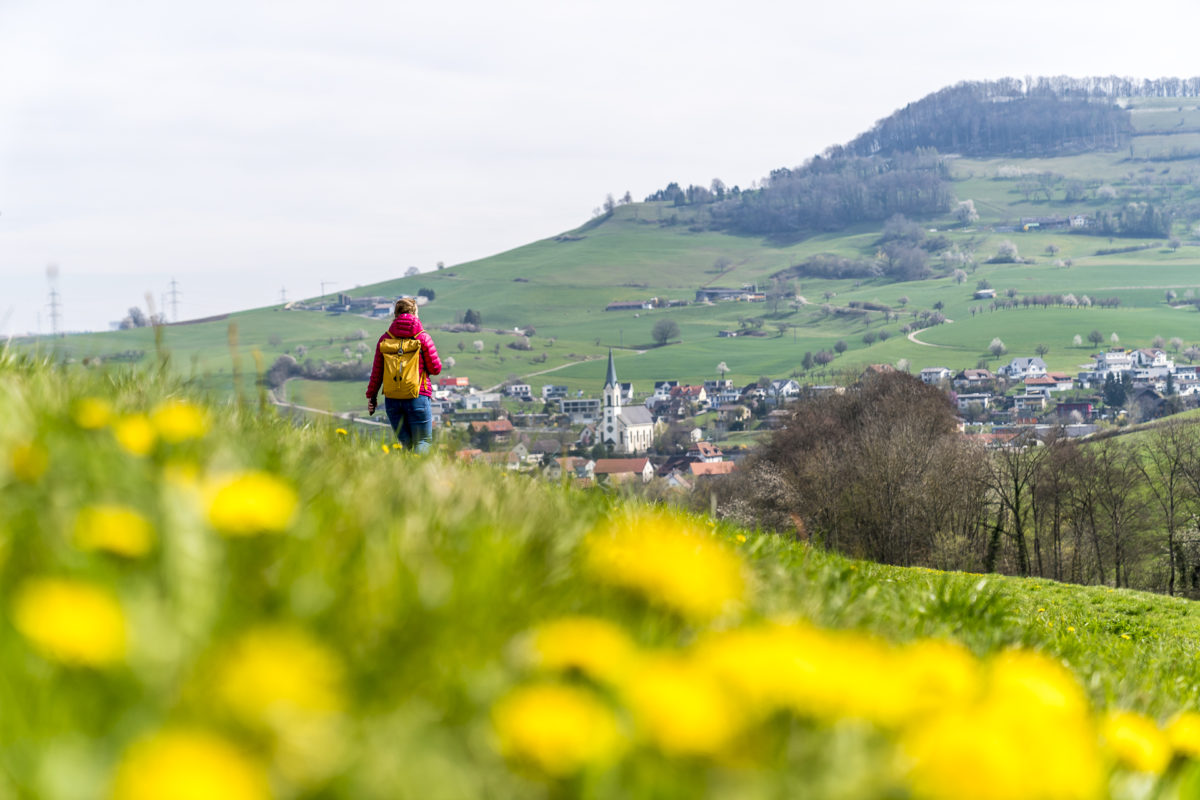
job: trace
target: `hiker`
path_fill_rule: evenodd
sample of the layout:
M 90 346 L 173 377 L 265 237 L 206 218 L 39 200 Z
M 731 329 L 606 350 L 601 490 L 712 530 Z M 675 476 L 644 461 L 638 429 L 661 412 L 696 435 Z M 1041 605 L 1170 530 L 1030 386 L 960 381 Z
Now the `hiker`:
M 441 373 L 442 364 L 433 341 L 419 321 L 417 303 L 412 298 L 401 298 L 395 302 L 393 322 L 377 342 L 372 371 L 366 392 L 368 413 L 373 415 L 377 407 L 377 396 L 382 386 L 384 390 L 384 406 L 387 417 L 402 447 L 424 453 L 429 451 L 432 441 L 432 386 L 428 376 Z M 401 375 L 402 368 L 392 369 L 405 358 L 400 355 L 400 361 L 393 361 L 395 356 L 389 357 L 386 370 L 384 352 L 410 352 L 411 341 L 406 344 L 405 340 L 416 340 L 420 350 L 412 353 L 410 369 L 416 371 L 410 375 Z M 407 389 L 402 383 L 403 379 L 408 381 Z

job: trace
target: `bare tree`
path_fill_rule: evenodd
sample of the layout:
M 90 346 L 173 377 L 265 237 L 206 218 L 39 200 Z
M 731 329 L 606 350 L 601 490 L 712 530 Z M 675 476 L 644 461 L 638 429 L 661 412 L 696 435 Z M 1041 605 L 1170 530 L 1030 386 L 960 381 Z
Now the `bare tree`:
M 1141 447 L 1142 457 L 1133 459 L 1162 513 L 1167 540 L 1169 576 L 1167 593 L 1175 595 L 1178 547 L 1177 540 L 1182 521 L 1190 517 L 1189 511 L 1193 506 L 1200 488 L 1200 472 L 1197 468 L 1197 441 L 1191 427 L 1172 419 L 1154 429 Z

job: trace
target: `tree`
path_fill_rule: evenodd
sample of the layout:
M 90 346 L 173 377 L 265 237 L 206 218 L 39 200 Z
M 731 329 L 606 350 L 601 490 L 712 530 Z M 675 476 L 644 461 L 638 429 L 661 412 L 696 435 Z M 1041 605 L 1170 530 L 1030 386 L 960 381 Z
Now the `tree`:
M 955 210 L 955 216 L 961 225 L 968 225 L 978 221 L 979 216 L 975 208 L 974 202 L 969 198 L 958 203 Z
M 427 298 L 431 302 L 435 299 L 436 293 L 434 289 L 422 287 L 418 289 L 418 296 L 422 296 Z
M 1152 348 L 1161 349 L 1165 348 L 1165 340 L 1162 336 L 1156 335 L 1152 340 L 1151 344 Z
M 863 335 L 862 340 L 868 347 L 872 345 L 877 339 L 877 333 L 873 331 L 869 331 Z
M 820 350 L 815 354 L 814 359 L 819 366 L 826 366 L 834 360 L 835 356 L 833 352 L 826 350 Z
M 1045 253 L 1052 257 L 1056 255 L 1060 250 L 1058 246 L 1052 243 L 1046 245 L 1045 249 Z
M 1099 346 L 1104 337 L 1097 329 L 1093 329 L 1088 335 L 1088 341 L 1092 343 L 1093 346 Z
M 1076 334 L 1073 338 L 1073 346 L 1077 347 L 1081 347 L 1083 342 L 1082 335 Z
M 478 326 L 482 325 L 482 320 L 481 313 L 468 308 L 464 314 L 463 319 L 464 324 Z
M 997 263 L 1014 263 L 1020 260 L 1020 258 L 1017 246 L 1012 241 L 1006 240 L 999 245 L 996 256 L 992 260 Z
M 811 351 L 806 351 L 802 360 L 802 366 L 805 371 L 811 371 L 815 363 L 814 357 Z
M 673 320 L 668 318 L 664 318 L 655 323 L 652 329 L 652 338 L 660 347 L 666 344 L 673 338 L 677 338 L 680 333 L 678 324 Z
M 1036 346 L 1035 351 L 1039 357 L 1044 357 L 1048 352 L 1050 348 L 1044 344 L 1040 344 Z
M 723 380 L 725 376 L 730 370 L 725 361 L 721 361 L 717 366 L 716 369 L 721 379 Z
M 415 266 L 410 266 L 404 273 L 405 277 L 410 277 L 418 275 L 421 271 Z
M 952 274 L 952 276 L 956 283 L 962 285 L 966 280 L 967 274 L 964 270 L 960 269 L 955 269 Z
M 988 351 L 995 357 L 998 357 L 1007 352 L 1007 347 L 999 337 L 995 337 L 989 345 Z
M 473 349 L 477 353 L 483 352 L 485 346 L 483 340 L 474 340 L 472 344 Z
M 1113 346 L 1118 345 L 1120 340 L 1118 334 L 1115 332 L 1113 332 L 1110 337 L 1110 341 Z
M 845 352 L 849 348 L 845 340 L 838 339 L 834 346 L 834 349 L 839 355 Z
M 1177 354 L 1179 353 L 1183 345 L 1183 340 L 1179 337 L 1173 337 L 1169 340 L 1169 344 L 1172 350 Z

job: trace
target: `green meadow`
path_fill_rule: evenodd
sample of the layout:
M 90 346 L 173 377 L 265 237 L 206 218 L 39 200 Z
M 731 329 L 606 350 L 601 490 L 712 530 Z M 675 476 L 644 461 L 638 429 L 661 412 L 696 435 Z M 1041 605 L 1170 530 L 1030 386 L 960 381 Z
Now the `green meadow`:
M 447 453 L 411 458 L 366 432 L 321 421 L 298 423 L 251 398 L 238 400 L 157 368 L 63 366 L 0 351 L 0 647 L 6 666 L 0 701 L 0 788 L 12 797 L 138 799 L 151 797 L 298 798 L 775 798 L 1192 798 L 1200 786 L 1200 622 L 1194 602 L 1124 590 L 880 565 L 831 554 L 805 542 L 643 505 L 620 494 L 582 491 L 458 463 Z

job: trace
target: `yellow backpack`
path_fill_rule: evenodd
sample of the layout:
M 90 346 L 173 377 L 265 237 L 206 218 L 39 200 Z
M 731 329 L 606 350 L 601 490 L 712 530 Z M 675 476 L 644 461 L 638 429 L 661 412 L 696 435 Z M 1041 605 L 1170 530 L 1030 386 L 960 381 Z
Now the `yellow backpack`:
M 383 359 L 384 373 L 382 389 L 384 397 L 394 399 L 414 399 L 419 395 L 422 381 L 420 375 L 420 342 L 416 339 L 402 339 L 393 337 L 388 333 L 388 338 L 378 344 Z

